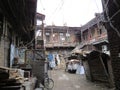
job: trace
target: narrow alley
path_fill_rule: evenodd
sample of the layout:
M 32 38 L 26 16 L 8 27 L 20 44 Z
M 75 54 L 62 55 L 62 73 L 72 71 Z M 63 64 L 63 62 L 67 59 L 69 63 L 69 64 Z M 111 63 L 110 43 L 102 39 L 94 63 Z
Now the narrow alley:
M 50 76 L 49 74 L 49 76 L 53 78 L 54 82 L 54 86 L 53 90 L 114 90 L 112 89 L 111 89 L 102 84 L 94 83 L 91 82 L 86 80 L 86 79 L 85 75 L 71 74 L 67 72 L 66 72 L 63 70 L 52 70 L 54 71 L 49 71 Z
M 59 0 L 0 0 L 0 90 L 120 90 L 120 0 Z M 99 7 L 102 9 L 99 11 Z

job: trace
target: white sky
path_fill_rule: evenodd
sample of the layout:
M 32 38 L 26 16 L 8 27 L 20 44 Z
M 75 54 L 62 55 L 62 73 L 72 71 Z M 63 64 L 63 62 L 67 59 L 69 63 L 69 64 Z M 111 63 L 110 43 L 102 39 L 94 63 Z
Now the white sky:
M 66 22 L 67 26 L 79 26 L 83 25 L 89 21 L 93 18 L 94 18 L 94 14 L 97 13 L 103 12 L 102 11 L 102 9 L 101 0 L 38 0 L 37 8 L 37 12 L 44 14 L 45 14 L 46 18 L 45 16 L 45 21 L 46 25 L 52 25 L 53 22 L 56 25 L 63 26 Z

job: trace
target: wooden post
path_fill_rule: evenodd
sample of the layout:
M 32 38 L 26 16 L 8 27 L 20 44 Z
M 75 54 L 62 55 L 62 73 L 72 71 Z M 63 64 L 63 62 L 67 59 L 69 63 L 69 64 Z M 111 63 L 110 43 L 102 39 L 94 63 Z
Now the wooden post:
M 108 74 L 105 66 L 101 56 L 101 52 L 99 57 L 102 65 L 105 73 L 108 79 L 109 87 L 113 87 L 113 83 L 111 79 L 109 74 Z

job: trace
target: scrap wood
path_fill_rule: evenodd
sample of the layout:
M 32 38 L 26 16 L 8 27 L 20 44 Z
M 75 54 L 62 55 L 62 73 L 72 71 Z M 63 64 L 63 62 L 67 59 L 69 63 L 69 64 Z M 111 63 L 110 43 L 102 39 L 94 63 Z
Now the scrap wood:
M 7 67 L 0 66 L 0 69 L 9 70 L 11 69 Z
M 0 69 L 7 70 L 15 70 L 13 68 L 3 67 L 5 66 L 0 66 Z

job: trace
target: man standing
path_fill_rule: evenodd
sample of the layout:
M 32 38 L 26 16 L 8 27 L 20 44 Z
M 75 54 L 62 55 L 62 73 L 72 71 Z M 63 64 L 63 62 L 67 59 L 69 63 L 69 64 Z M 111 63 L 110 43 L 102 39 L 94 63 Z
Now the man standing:
M 48 55 L 49 67 L 51 69 L 55 68 L 53 67 L 54 65 L 53 64 L 54 58 L 52 53 L 49 53 Z

